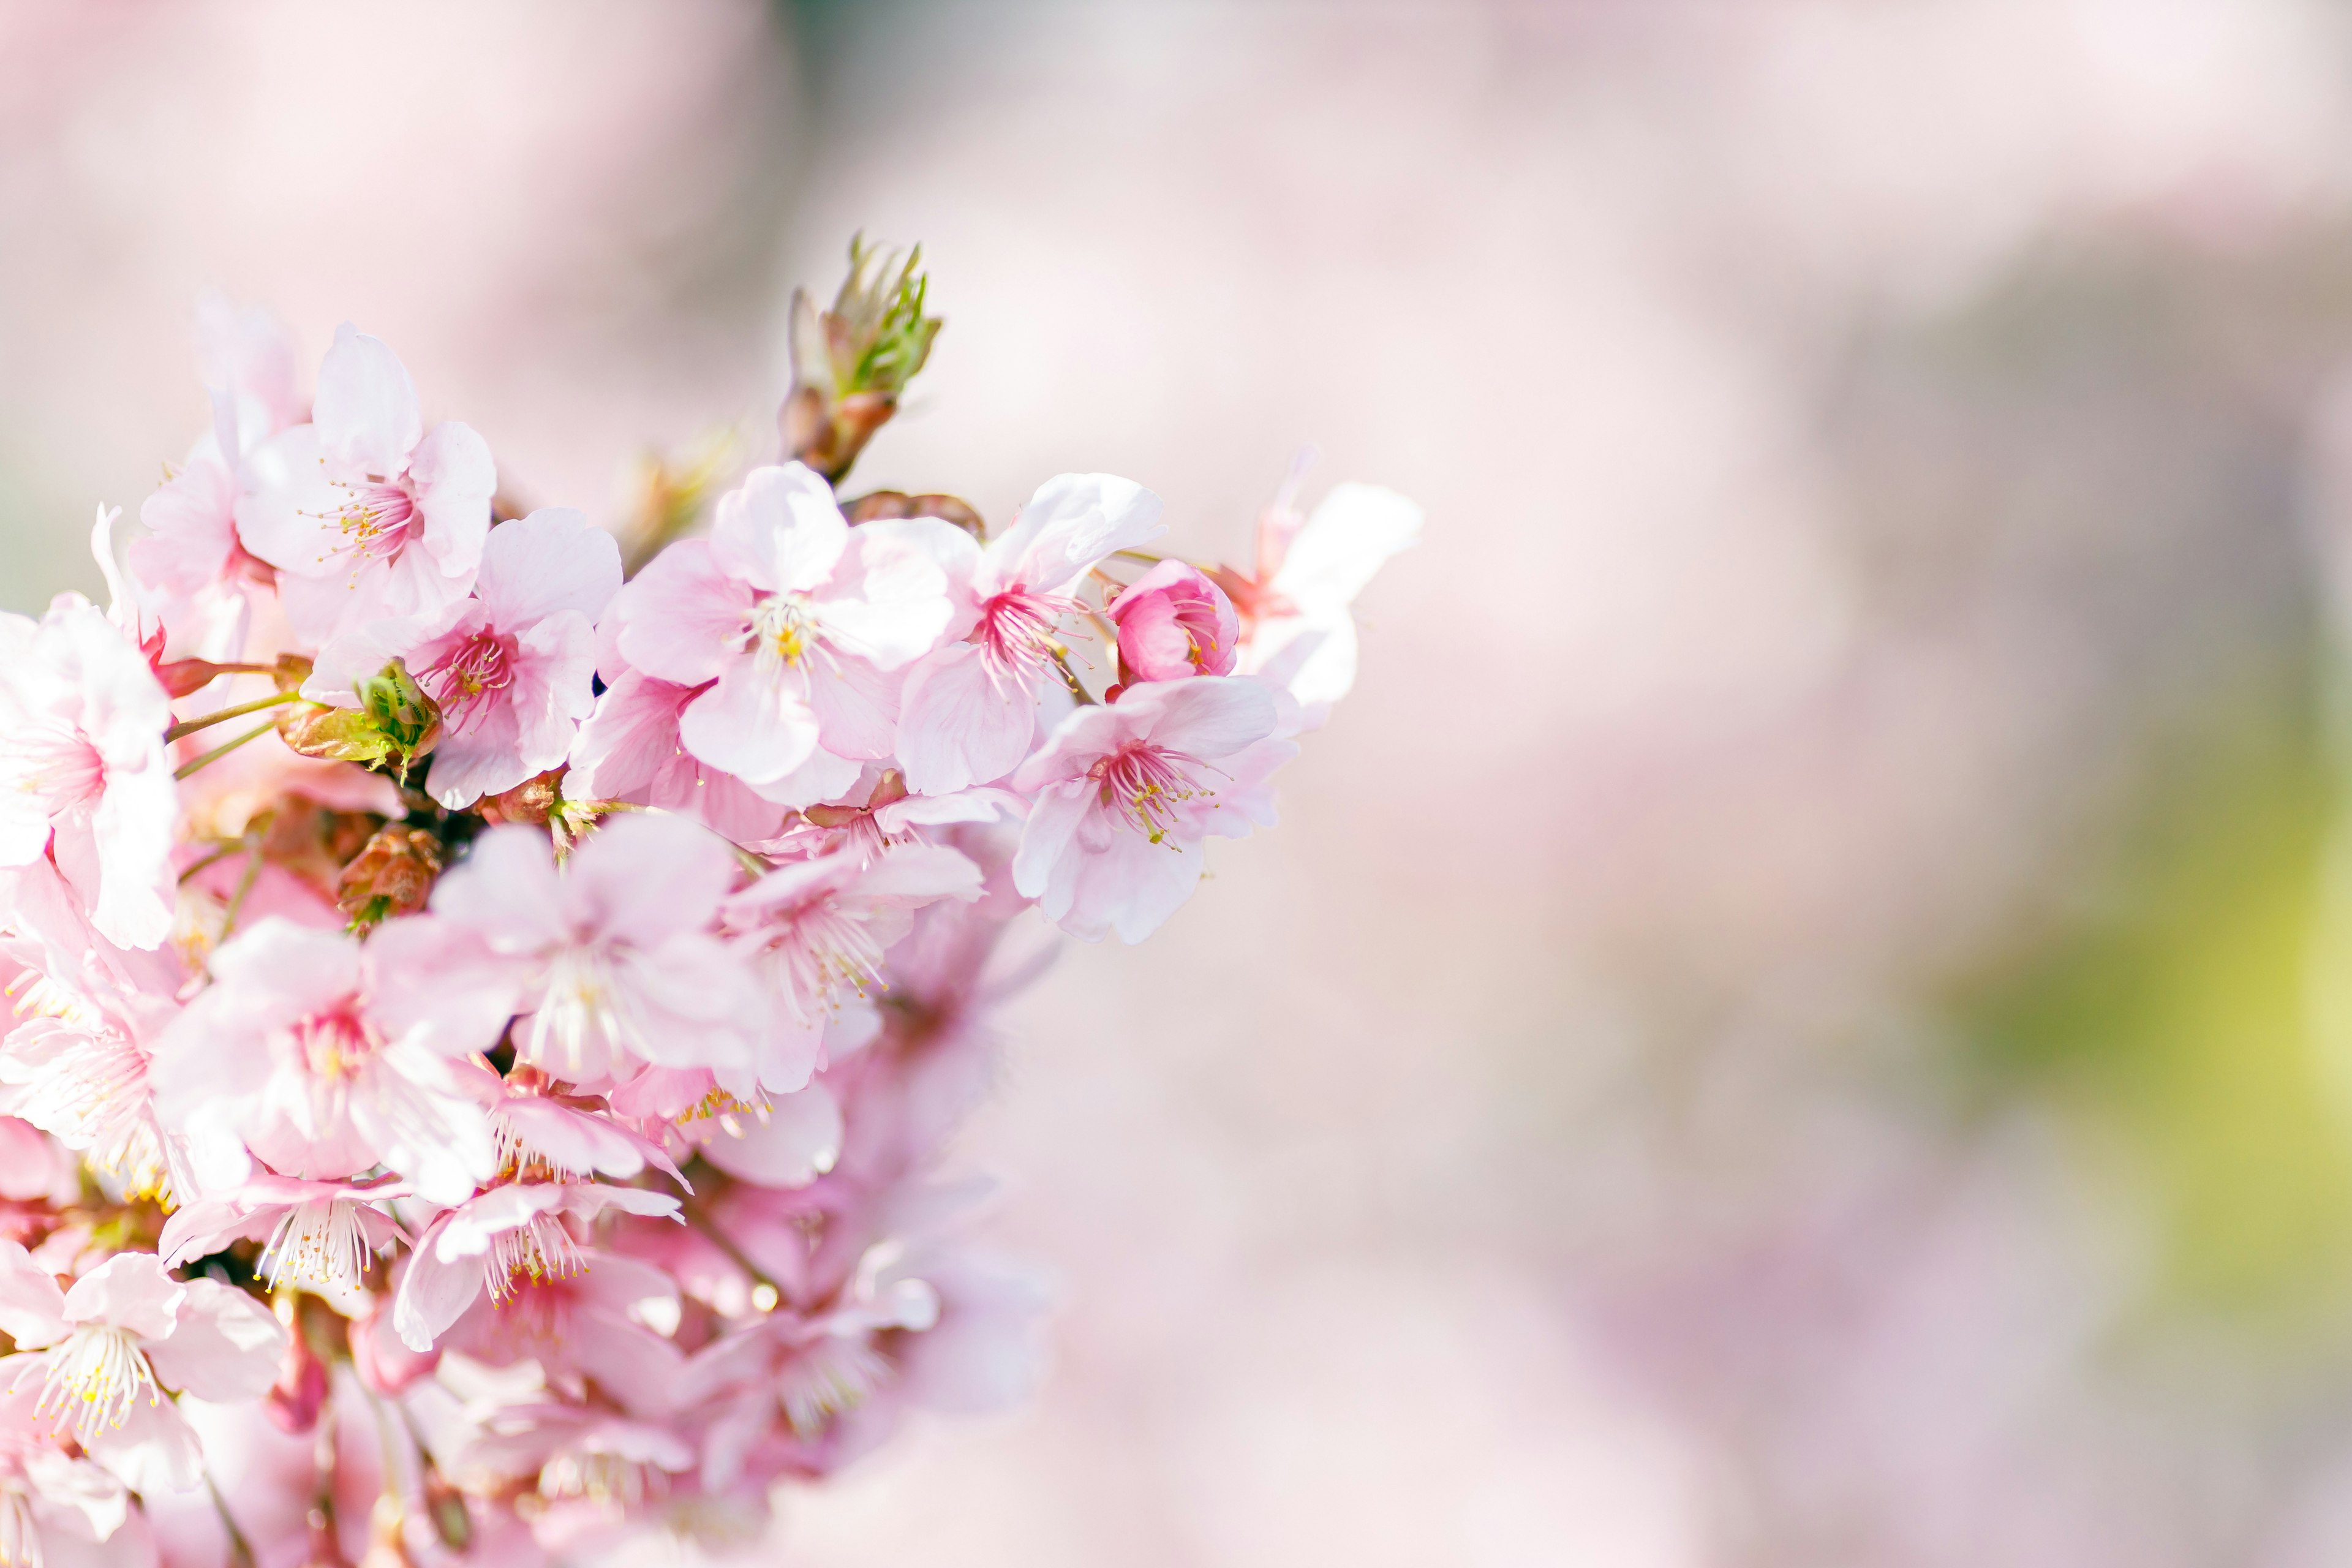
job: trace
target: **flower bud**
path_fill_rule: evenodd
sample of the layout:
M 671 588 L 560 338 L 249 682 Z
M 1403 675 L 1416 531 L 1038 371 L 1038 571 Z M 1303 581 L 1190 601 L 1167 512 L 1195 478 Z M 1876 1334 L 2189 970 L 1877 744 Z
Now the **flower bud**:
M 395 823 L 379 828 L 341 872 L 336 886 L 336 908 L 351 921 L 353 931 L 366 931 L 390 918 L 423 909 L 443 866 L 440 843 L 432 833 Z
M 977 510 L 959 497 L 940 493 L 911 495 L 893 489 L 872 492 L 845 505 L 845 514 L 853 526 L 871 521 L 934 517 L 950 522 L 979 537 L 985 532 L 984 522 Z
M 920 247 L 902 255 L 867 247 L 860 237 L 851 243 L 849 274 L 830 309 L 820 311 L 803 290 L 795 290 L 792 305 L 793 388 L 779 416 L 785 452 L 834 481 L 845 474 L 872 434 L 894 415 L 898 398 L 923 365 L 942 321 L 924 315 L 928 279 L 919 271 Z
M 442 730 L 439 707 L 416 684 L 400 659 L 394 659 L 376 674 L 354 684 L 360 705 L 356 709 L 306 703 L 289 710 L 277 722 L 281 740 L 298 754 L 383 768 L 405 782 L 409 768 L 437 746 Z
M 1230 674 L 1235 665 L 1239 622 L 1228 595 L 1199 571 L 1181 561 L 1166 560 L 1159 563 L 1107 605 L 1107 613 L 1117 626 L 1121 663 L 1130 680 L 1159 681 L 1192 676 Z
M 264 1409 L 274 1425 L 289 1435 L 307 1433 L 315 1426 L 328 1396 L 329 1384 L 326 1365 L 312 1347 L 303 1323 L 299 1298 L 288 1292 L 276 1298 L 276 1314 L 289 1331 L 278 1378 L 264 1397 Z

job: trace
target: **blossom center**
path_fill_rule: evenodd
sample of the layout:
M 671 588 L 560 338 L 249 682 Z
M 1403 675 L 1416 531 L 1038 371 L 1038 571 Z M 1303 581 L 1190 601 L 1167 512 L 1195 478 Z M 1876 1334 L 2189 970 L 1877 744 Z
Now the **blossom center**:
M 404 482 L 371 475 L 357 482 L 334 481 L 344 497 L 332 511 L 322 515 L 340 531 L 341 542 L 329 552 L 349 557 L 354 568 L 396 558 L 404 546 L 409 531 L 420 516 L 414 494 Z
M 495 1301 L 502 1305 L 519 1294 L 518 1277 L 535 1284 L 572 1277 L 587 1268 L 579 1247 L 561 1221 L 551 1215 L 533 1215 L 525 1224 L 493 1236 L 485 1262 L 486 1281 Z
M 1197 759 L 1140 741 L 1130 742 L 1097 761 L 1087 775 L 1098 784 L 1097 802 L 1127 821 L 1156 845 L 1161 842 L 1174 825 L 1179 805 L 1215 793 L 1197 781 L 1187 770 L 1187 764 L 1198 766 Z
M 62 1347 L 51 1352 L 48 1370 L 36 1415 L 68 1416 L 78 1441 L 85 1447 L 101 1431 L 121 1426 L 142 1396 L 152 1405 L 160 1403 L 161 1394 L 137 1338 L 125 1329 L 102 1323 L 77 1327 Z
M 521 1058 L 559 1079 L 577 1082 L 601 1076 L 608 1068 L 612 1049 L 630 1050 L 642 1035 L 628 991 L 613 974 L 613 955 L 600 946 L 578 940 L 559 950 L 550 961 L 543 995 L 523 1035 Z
M 104 763 L 95 748 L 74 728 L 52 721 L 37 721 L 0 745 L 0 788 L 33 796 L 51 817 L 99 798 L 104 788 Z
M 816 649 L 819 638 L 818 628 L 804 595 L 779 594 L 764 597 L 751 608 L 745 629 L 738 636 L 737 646 L 795 668 Z
M 809 1023 L 844 988 L 865 997 L 868 988 L 886 989 L 882 975 L 883 950 L 866 921 L 843 911 L 829 893 L 782 913 L 763 951 L 772 973 L 801 1021 Z
M 1001 686 L 1032 683 L 1045 673 L 1057 645 L 1060 617 L 1081 607 L 1074 597 L 1039 594 L 1017 585 L 992 596 L 981 605 L 981 619 L 975 638 L 991 676 Z
M 356 1285 L 363 1276 L 373 1254 L 353 1203 L 337 1199 L 312 1199 L 295 1205 L 279 1221 L 258 1260 L 259 1272 L 273 1290 L 288 1279 L 327 1285 Z
M 30 1499 L 18 1482 L 0 1476 L 0 1568 L 43 1568 L 43 1557 L 37 1526 L 32 1516 Z
M 346 1008 L 306 1017 L 294 1025 L 294 1035 L 305 1064 L 312 1078 L 339 1083 L 355 1076 L 373 1056 L 378 1042 L 369 1026 Z
M 484 629 L 451 648 L 421 671 L 418 679 L 441 707 L 448 729 L 453 732 L 466 731 L 489 705 L 495 696 L 515 683 L 516 649 L 511 640 Z

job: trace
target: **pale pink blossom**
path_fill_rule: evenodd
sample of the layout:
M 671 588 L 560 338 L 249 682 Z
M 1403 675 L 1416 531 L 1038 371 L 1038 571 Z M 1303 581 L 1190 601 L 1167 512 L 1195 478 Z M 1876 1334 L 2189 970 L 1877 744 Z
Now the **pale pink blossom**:
M 271 917 L 241 932 L 212 955 L 214 981 L 164 1032 L 150 1071 L 160 1116 L 187 1139 L 191 1164 L 207 1189 L 243 1184 L 256 1159 L 279 1174 L 321 1180 L 361 1175 L 381 1164 L 410 1179 L 427 1197 L 457 1202 L 494 1169 L 488 1121 L 459 1079 L 457 1058 L 493 1046 L 511 1008 L 512 990 L 506 977 L 427 922 L 416 919 L 388 921 L 366 943 Z
M 460 809 L 483 795 L 503 792 L 565 762 L 582 721 L 591 713 L 596 658 L 593 622 L 621 585 L 621 563 L 615 540 L 574 510 L 544 509 L 490 530 L 473 595 L 422 620 L 380 622 L 348 629 L 322 651 L 303 692 L 314 701 L 352 705 L 353 684 L 397 656 L 440 708 L 444 731 L 431 759 L 427 790 L 446 807 Z
M 873 1004 L 886 989 L 884 954 L 911 929 L 913 910 L 944 897 L 970 900 L 981 892 L 981 872 L 967 858 L 950 848 L 916 843 L 870 861 L 850 851 L 778 868 L 728 900 L 721 909 L 723 925 L 762 981 L 772 1002 L 759 1042 L 755 1090 L 770 1095 L 800 1089 L 824 1063 L 829 1030 L 861 1043 L 874 1033 Z
M 428 918 L 466 937 L 499 963 L 516 986 L 518 1020 L 512 1032 L 517 1058 L 561 1082 L 593 1089 L 634 1072 L 641 1062 L 682 1068 L 750 1065 L 757 1026 L 758 994 L 738 957 L 711 930 L 736 871 L 730 849 L 704 828 L 680 818 L 646 814 L 611 819 L 573 852 L 560 874 L 545 833 L 520 826 L 496 827 L 478 837 L 466 860 L 445 875 L 435 889 Z
M 684 745 L 701 760 L 757 785 L 780 780 L 806 764 L 820 748 L 841 759 L 879 759 L 891 753 L 898 706 L 895 672 L 929 651 L 950 630 L 954 611 L 945 562 L 970 541 L 953 525 L 931 518 L 848 526 L 824 479 L 796 463 L 757 469 L 720 501 L 712 537 L 673 543 L 625 588 L 615 602 L 619 651 L 631 666 L 656 679 L 705 689 L 684 708 L 679 725 Z
M 828 1308 L 811 1313 L 778 1310 L 712 1342 L 694 1355 L 684 1376 L 687 1400 L 711 1412 L 703 1438 L 702 1479 L 706 1487 L 720 1490 L 734 1484 L 751 1451 L 778 1427 L 803 1443 L 817 1438 L 833 1420 L 873 1397 L 894 1376 L 895 1365 L 877 1343 L 877 1336 L 896 1331 L 919 1333 L 938 1322 L 939 1295 L 926 1281 L 890 1273 L 895 1247 L 870 1250 L 848 1285 Z
M 685 1358 L 662 1331 L 675 1331 L 681 1314 L 677 1284 L 667 1273 L 638 1258 L 584 1247 L 573 1258 L 553 1259 L 534 1273 L 529 1266 L 508 1277 L 502 1288 L 478 1293 L 437 1339 L 436 1349 L 457 1352 L 493 1367 L 532 1360 L 552 1385 L 577 1398 L 592 1378 L 602 1392 L 639 1409 L 674 1400 Z
M 385 344 L 345 323 L 321 365 L 310 422 L 289 428 L 247 455 L 245 491 L 235 510 L 245 548 L 278 570 L 280 599 L 295 632 L 314 643 L 324 642 L 341 626 L 430 614 L 464 596 L 472 585 L 483 552 L 497 472 L 488 447 L 471 428 L 452 421 L 426 430 L 409 374 Z
M 1024 797 L 1003 788 L 982 786 L 936 795 L 912 795 L 907 790 L 903 774 L 895 769 L 881 770 L 861 795 L 804 807 L 795 814 L 781 834 L 758 847 L 772 854 L 811 858 L 845 850 L 869 863 L 893 846 L 917 842 L 919 829 L 1020 818 L 1030 805 Z
M 1114 705 L 1085 707 L 1071 716 L 1012 782 L 1035 797 L 1013 865 L 1015 885 L 1055 924 L 1091 942 L 1114 930 L 1128 943 L 1150 934 L 1190 897 L 1202 874 L 1205 837 L 1240 837 L 1274 820 L 1265 780 L 1297 749 L 1276 735 L 1282 713 L 1274 694 L 1255 681 L 1234 677 L 1200 677 L 1190 680 L 1145 684 L 1127 690 Z
M 142 612 L 159 618 L 167 634 L 170 657 L 232 660 L 241 657 L 255 594 L 274 581 L 270 566 L 247 551 L 235 524 L 246 455 L 308 416 L 308 404 L 299 392 L 291 334 L 267 310 L 235 311 L 215 298 L 198 307 L 198 362 L 213 413 L 212 426 L 194 443 L 179 469 L 142 503 L 139 516 L 148 533 L 130 544 L 126 554 Z
M 1106 613 L 1116 626 L 1121 663 L 1129 679 L 1151 681 L 1233 673 L 1240 626 L 1234 607 L 1223 590 L 1194 568 L 1181 561 L 1161 560 L 1107 605 Z
M 127 1018 L 83 1001 L 44 1012 L 35 1004 L 22 1008 L 29 1014 L 0 1043 L 0 1112 L 22 1118 L 82 1154 L 90 1167 L 130 1194 L 169 1197 L 181 1188 L 171 1147 L 156 1118 L 150 1084 L 150 1058 Z
M 1139 547 L 1161 534 L 1160 498 L 1131 481 L 1099 474 L 1059 476 L 1039 489 L 1011 528 L 982 550 L 964 538 L 953 562 L 971 621 L 970 638 L 933 652 L 909 673 L 902 702 L 898 750 L 910 788 L 920 794 L 943 794 L 992 782 L 1008 773 L 1028 754 L 1035 734 L 1038 685 L 1051 676 L 1065 618 L 1084 607 L 1075 594 L 1087 573 L 1116 551 Z
M 163 735 L 173 721 L 168 698 L 142 653 L 105 615 L 77 595 L 62 595 L 40 621 L 0 613 L 0 867 L 22 867 L 47 857 L 72 888 L 99 934 L 126 948 L 155 948 L 170 934 L 174 897 L 170 858 L 177 802 Z
M 266 1242 L 255 1266 L 259 1278 L 273 1289 L 293 1283 L 345 1301 L 358 1289 L 373 1258 L 391 1250 L 402 1231 L 384 1205 L 411 1192 L 406 1184 L 394 1181 L 359 1186 L 348 1183 L 304 1180 L 260 1172 L 238 1187 L 190 1203 L 175 1211 L 164 1225 L 157 1247 L 166 1267 L 179 1268 L 245 1238 Z
M 587 1251 L 566 1221 L 591 1222 L 607 1211 L 652 1217 L 676 1216 L 677 1198 L 640 1189 L 593 1184 L 541 1183 L 498 1185 L 440 1215 L 418 1241 L 394 1301 L 394 1325 L 403 1342 L 415 1352 L 429 1350 L 486 1290 L 496 1302 L 513 1297 L 520 1281 L 565 1279 L 590 1267 Z
M 210 1279 L 174 1281 L 152 1254 L 124 1253 L 101 1264 L 62 1292 L 53 1278 L 16 1242 L 0 1242 L 0 1330 L 14 1341 L 17 1352 L 0 1360 L 0 1388 L 12 1394 L 39 1389 L 35 1413 L 135 1490 L 185 1491 L 201 1479 L 196 1442 L 170 1395 L 180 1391 L 214 1402 L 257 1398 L 274 1383 L 288 1336 L 273 1316 L 248 1295 Z
M 1357 595 L 1388 560 L 1418 542 L 1423 525 L 1422 509 L 1393 490 L 1350 481 L 1336 486 L 1302 524 L 1285 499 L 1278 500 L 1260 524 L 1255 582 L 1226 581 L 1227 587 L 1242 587 L 1239 602 L 1249 625 L 1240 668 L 1280 685 L 1315 718 L 1353 688 L 1358 658 L 1358 635 L 1351 606 Z
M 564 1181 L 586 1181 L 597 1173 L 627 1182 L 650 1167 L 686 1185 L 685 1179 L 665 1149 L 609 1115 L 599 1100 L 557 1095 L 535 1069 L 522 1066 L 502 1079 L 488 1071 L 474 1075 L 489 1115 L 500 1170 Z

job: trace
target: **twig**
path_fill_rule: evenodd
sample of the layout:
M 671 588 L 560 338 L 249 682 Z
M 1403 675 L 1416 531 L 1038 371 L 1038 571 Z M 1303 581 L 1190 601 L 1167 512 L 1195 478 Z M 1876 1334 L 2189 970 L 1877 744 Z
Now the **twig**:
M 173 775 L 175 781 L 184 780 L 203 767 L 243 745 L 272 731 L 275 727 L 272 722 L 264 724 L 204 753 L 175 770 Z
M 694 1203 L 681 1204 L 680 1213 L 689 1226 L 708 1240 L 759 1286 L 763 1285 L 775 1293 L 779 1300 L 786 1300 L 786 1294 L 773 1279 L 751 1260 L 732 1239 L 712 1224 Z
M 227 720 L 300 700 L 299 691 L 284 691 L 173 724 L 165 731 L 164 740 L 169 743 Z

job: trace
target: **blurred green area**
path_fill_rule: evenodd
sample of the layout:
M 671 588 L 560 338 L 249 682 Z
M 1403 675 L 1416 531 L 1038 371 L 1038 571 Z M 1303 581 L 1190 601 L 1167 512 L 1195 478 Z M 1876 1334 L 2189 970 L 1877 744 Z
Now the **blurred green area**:
M 2331 891 L 2330 849 L 2344 827 L 2342 769 L 2331 753 L 2315 658 L 2221 693 L 2151 744 L 2124 830 L 2073 914 L 1966 987 L 1956 1005 L 1971 1082 L 1990 1096 L 2022 1091 L 2055 1101 L 2098 1154 L 2116 1157 L 2154 1202 L 2163 1302 L 2275 1330 L 2321 1322 L 2340 1300 L 2352 1259 L 2352 1138 L 2347 1138 L 2340 996 L 2352 983 L 2339 897 Z

